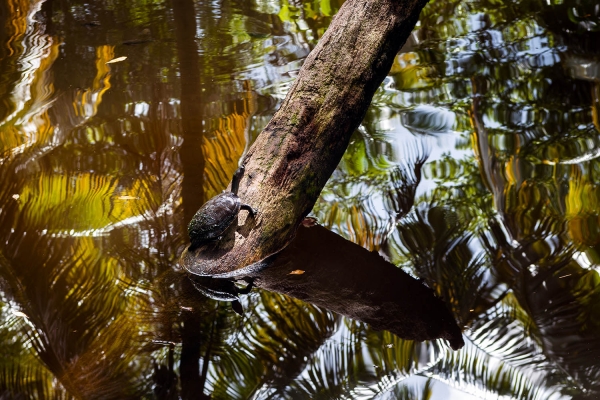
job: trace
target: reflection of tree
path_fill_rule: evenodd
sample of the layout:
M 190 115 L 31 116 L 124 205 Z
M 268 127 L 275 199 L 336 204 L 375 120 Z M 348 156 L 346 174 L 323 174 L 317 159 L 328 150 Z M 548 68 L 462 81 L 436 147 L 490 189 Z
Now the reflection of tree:
M 200 61 L 194 39 L 197 31 L 194 6 L 191 1 L 172 1 L 179 62 L 179 68 L 181 76 L 181 113 L 183 140 L 180 155 L 183 170 L 182 193 L 185 220 L 191 220 L 195 212 L 204 201 L 204 177 L 205 161 L 202 149 L 203 135 L 203 106 Z M 209 360 L 208 356 L 210 351 L 211 337 L 214 332 L 217 319 L 213 319 L 213 326 L 201 326 L 202 316 L 199 312 L 188 312 L 181 315 L 182 322 L 181 335 L 182 346 L 180 360 L 180 373 L 183 399 L 190 399 L 195 397 L 204 398 L 203 390 L 206 382 L 206 370 Z M 201 345 L 207 341 L 209 345 L 204 361 L 204 366 L 201 375 L 199 367 Z M 206 332 L 207 328 L 210 333 L 208 338 L 203 338 L 200 328 Z M 185 287 L 189 290 L 193 290 L 188 283 Z

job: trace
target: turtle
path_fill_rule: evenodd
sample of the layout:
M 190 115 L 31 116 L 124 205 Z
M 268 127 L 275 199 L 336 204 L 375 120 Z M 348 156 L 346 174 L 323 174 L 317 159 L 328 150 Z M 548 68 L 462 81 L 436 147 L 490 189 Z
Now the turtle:
M 244 172 L 244 167 L 240 166 L 234 174 L 232 180 L 231 192 L 224 192 L 208 200 L 196 213 L 188 225 L 188 233 L 191 243 L 187 251 L 193 251 L 203 245 L 220 240 L 223 234 L 236 218 L 240 210 L 247 210 L 252 217 L 256 217 L 257 211 L 249 205 L 243 203 L 237 195 L 240 180 Z
M 238 315 L 243 316 L 243 309 L 239 300 L 239 294 L 248 294 L 253 287 L 254 279 L 250 278 L 241 279 L 246 282 L 246 287 L 240 288 L 236 285 L 234 280 L 215 278 L 208 276 L 188 276 L 196 290 L 197 290 L 205 296 L 214 300 L 231 302 L 232 308 Z

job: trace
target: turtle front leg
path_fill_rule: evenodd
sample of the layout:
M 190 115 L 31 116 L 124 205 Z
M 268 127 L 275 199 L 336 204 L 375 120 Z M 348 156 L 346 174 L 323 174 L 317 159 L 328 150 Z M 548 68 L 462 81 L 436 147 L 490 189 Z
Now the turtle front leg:
M 253 216 L 251 217 L 255 217 L 258 212 L 258 211 L 253 208 L 250 205 L 246 204 L 241 204 L 240 209 L 245 210 L 246 210 Z

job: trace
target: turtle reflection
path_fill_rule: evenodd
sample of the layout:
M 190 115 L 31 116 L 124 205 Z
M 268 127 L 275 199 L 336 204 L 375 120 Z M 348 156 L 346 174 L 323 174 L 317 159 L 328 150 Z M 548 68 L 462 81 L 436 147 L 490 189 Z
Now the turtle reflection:
M 230 279 L 216 278 L 208 276 L 204 276 L 188 275 L 194 287 L 201 293 L 207 297 L 214 300 L 231 302 L 233 310 L 239 315 L 243 315 L 243 309 L 239 300 L 239 295 L 243 294 L 247 294 L 253 289 L 253 279 L 245 279 L 246 286 L 241 288 L 236 285 L 236 281 Z

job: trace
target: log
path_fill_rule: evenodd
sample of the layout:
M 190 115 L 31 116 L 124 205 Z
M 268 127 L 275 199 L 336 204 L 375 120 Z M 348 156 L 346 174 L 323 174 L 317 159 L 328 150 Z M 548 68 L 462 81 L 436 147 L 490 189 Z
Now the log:
M 240 182 L 238 194 L 241 200 L 259 211 L 255 218 L 249 217 L 246 211 L 241 211 L 238 222 L 217 242 L 182 254 L 180 264 L 189 272 L 200 275 L 216 275 L 231 272 L 257 263 L 284 248 L 293 238 L 298 226 L 313 207 L 322 189 L 340 161 L 353 132 L 360 124 L 375 92 L 391 68 L 394 59 L 414 27 L 427 0 L 348 0 L 342 6 L 326 32 L 305 61 L 296 80 L 282 105 L 251 147 L 242 163 L 245 167 L 245 172 Z

